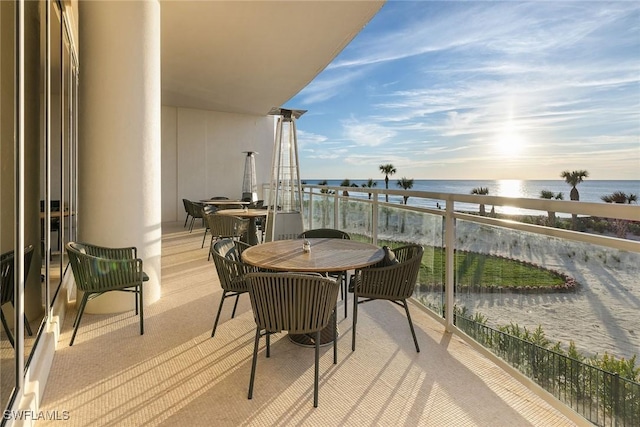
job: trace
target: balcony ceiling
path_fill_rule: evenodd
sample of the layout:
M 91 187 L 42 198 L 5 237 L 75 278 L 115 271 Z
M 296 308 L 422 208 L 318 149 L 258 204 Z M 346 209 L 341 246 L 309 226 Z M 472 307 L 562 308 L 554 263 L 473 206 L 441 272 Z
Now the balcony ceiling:
M 161 2 L 162 84 L 162 103 L 166 105 L 245 114 L 266 115 L 273 106 L 281 106 L 313 80 L 359 32 L 384 4 L 382 0 L 346 1 L 185 1 L 167 0 Z

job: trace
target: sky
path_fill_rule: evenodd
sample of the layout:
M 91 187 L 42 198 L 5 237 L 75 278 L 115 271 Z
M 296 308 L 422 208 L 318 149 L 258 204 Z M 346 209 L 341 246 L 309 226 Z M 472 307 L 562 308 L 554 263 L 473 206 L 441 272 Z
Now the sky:
M 590 179 L 640 179 L 640 1 L 599 2 L 582 0 L 577 2 L 557 1 L 514 2 L 474 1 L 389 1 L 339 55 L 309 85 L 287 103 L 284 107 L 309 110 L 296 122 L 301 175 L 303 179 L 383 179 L 378 166 L 391 163 L 397 170 L 394 178 L 437 179 L 559 179 L 563 170 L 588 170 Z

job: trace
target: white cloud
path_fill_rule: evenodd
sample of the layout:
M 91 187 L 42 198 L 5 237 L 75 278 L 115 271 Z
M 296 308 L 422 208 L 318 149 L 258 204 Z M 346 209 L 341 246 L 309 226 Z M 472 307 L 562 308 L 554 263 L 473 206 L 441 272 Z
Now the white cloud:
M 382 145 L 386 143 L 395 137 L 397 133 L 393 130 L 380 125 L 380 124 L 373 122 L 362 123 L 352 117 L 351 119 L 342 120 L 343 131 L 345 139 L 351 141 L 357 145 L 374 147 Z

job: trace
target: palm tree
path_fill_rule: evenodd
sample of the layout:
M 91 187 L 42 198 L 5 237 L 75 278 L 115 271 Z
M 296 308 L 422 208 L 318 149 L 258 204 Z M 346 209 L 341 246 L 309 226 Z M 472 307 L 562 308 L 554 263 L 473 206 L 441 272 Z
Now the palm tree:
M 414 183 L 414 179 L 409 179 L 404 177 L 397 181 L 397 186 L 405 190 L 408 190 L 412 188 Z M 404 204 L 407 205 L 407 203 L 409 196 L 405 195 L 403 197 L 404 200 Z
M 566 183 L 572 186 L 570 194 L 570 200 L 579 201 L 579 193 L 576 187 L 579 183 L 583 182 L 584 178 L 588 178 L 588 172 L 585 170 L 577 170 L 572 172 L 566 171 L 561 172 L 561 177 L 565 179 Z
M 365 184 L 364 182 L 361 186 L 364 188 L 369 188 L 376 187 L 378 183 L 371 178 L 369 178 Z M 368 197 L 370 201 L 372 194 L 372 193 L 368 193 Z
M 551 191 L 547 190 L 541 190 L 540 197 L 540 198 L 547 199 L 563 200 L 563 196 L 564 197 L 562 192 L 557 193 L 557 194 Z M 555 216 L 555 212 L 549 211 L 548 212 L 548 225 L 551 227 L 555 227 L 555 222 L 556 218 Z
M 340 186 L 343 187 L 358 187 L 357 184 L 353 183 L 351 183 L 349 179 L 345 179 L 341 182 Z M 345 190 L 343 192 L 343 196 L 347 197 L 349 196 L 349 192 Z
M 328 185 L 328 181 L 326 180 L 325 180 L 318 182 L 318 184 L 316 185 L 322 186 L 326 186 Z M 324 188 L 320 190 L 321 193 L 326 194 L 331 194 L 331 193 L 328 189 Z
M 631 204 L 638 201 L 637 195 L 632 193 L 627 195 L 625 192 L 617 191 L 609 195 L 602 196 L 601 198 L 604 202 L 609 203 Z M 626 238 L 628 224 L 627 220 L 616 219 L 615 221 L 616 233 L 617 237 L 622 238 Z
M 575 201 L 579 201 L 579 193 L 576 186 L 589 176 L 587 170 L 577 170 L 575 171 L 563 171 L 560 176 L 565 179 L 566 183 L 572 186 L 570 193 L 570 200 Z M 577 215 L 572 213 L 572 227 L 574 230 L 577 229 Z
M 488 195 L 489 191 L 488 187 L 477 187 L 473 189 L 472 188 L 471 194 L 482 195 Z M 479 211 L 481 216 L 486 216 L 485 205 L 481 203 L 479 207 Z
M 391 164 L 386 164 L 378 166 L 381 172 L 381 173 L 385 174 L 385 187 L 388 191 L 389 176 L 395 174 L 396 172 L 396 168 Z M 387 202 L 389 201 L 388 197 L 388 193 L 386 193 L 385 196 L 385 201 Z

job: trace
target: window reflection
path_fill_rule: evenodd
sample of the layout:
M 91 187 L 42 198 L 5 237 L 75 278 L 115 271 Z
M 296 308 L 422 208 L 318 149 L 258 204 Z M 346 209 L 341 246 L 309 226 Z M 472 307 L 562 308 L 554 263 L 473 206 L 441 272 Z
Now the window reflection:
M 64 244 L 74 233 L 73 222 L 68 219 L 72 211 L 66 208 L 74 201 L 75 181 L 71 168 L 75 163 L 75 145 L 77 69 L 73 50 L 65 31 L 64 20 L 57 2 L 37 1 L 24 2 L 24 73 L 18 76 L 16 64 L 16 2 L 0 2 L 0 206 L 0 253 L 3 259 L 15 251 L 15 224 L 24 224 L 24 241 L 29 259 L 9 263 L 14 270 L 21 264 L 25 266 L 24 311 L 17 318 L 24 315 L 25 331 L 23 339 L 15 332 L 16 306 L 15 294 L 3 281 L 2 296 L 3 325 L 0 329 L 0 401 L 3 407 L 7 406 L 18 380 L 16 373 L 23 365 L 26 369 L 47 312 L 61 283 L 61 272 L 65 267 Z M 16 129 L 17 105 L 15 96 L 17 76 L 24 81 L 24 145 L 23 182 L 16 183 Z M 15 218 L 17 185 L 24 190 L 24 212 L 21 218 Z M 14 348 L 22 350 L 25 358 L 24 365 L 16 362 Z M 50 61 L 47 57 L 47 37 L 50 41 Z M 46 26 L 47 8 L 50 12 L 50 27 Z M 47 70 L 51 74 L 48 86 Z

